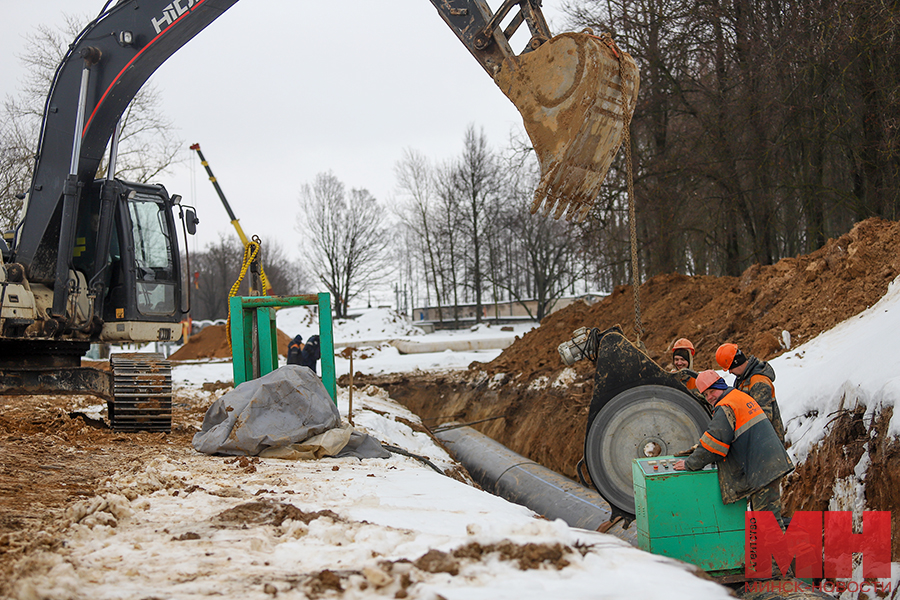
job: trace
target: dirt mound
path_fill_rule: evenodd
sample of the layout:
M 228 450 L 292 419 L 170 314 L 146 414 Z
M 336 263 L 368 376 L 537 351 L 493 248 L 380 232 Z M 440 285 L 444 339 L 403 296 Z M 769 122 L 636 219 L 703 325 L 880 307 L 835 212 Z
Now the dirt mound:
M 198 334 L 191 337 L 186 344 L 170 356 L 170 360 L 177 361 L 205 359 L 224 359 L 231 358 L 232 354 L 228 344 L 227 329 L 225 325 L 213 325 L 205 328 Z M 292 338 L 280 330 L 277 330 L 278 355 L 286 356 L 289 342 Z
M 751 266 L 739 277 L 686 276 L 675 274 L 659 275 L 642 284 L 640 292 L 642 318 L 645 334 L 642 339 L 651 357 L 668 367 L 672 344 L 680 337 L 688 337 L 697 349 L 694 364 L 696 370 L 715 367 L 714 352 L 721 343 L 733 342 L 762 359 L 771 359 L 784 351 L 779 342 L 785 330 L 789 332 L 792 346 L 796 346 L 869 307 L 883 296 L 889 283 L 900 273 L 900 223 L 871 218 L 858 224 L 846 235 L 829 241 L 823 248 L 809 255 L 784 259 L 771 266 Z M 492 375 L 499 373 L 515 374 L 517 382 L 532 381 L 541 376 L 552 376 L 563 368 L 556 348 L 581 326 L 596 327 L 602 330 L 618 324 L 629 338 L 633 339 L 634 305 L 630 286 L 619 286 L 610 296 L 591 306 L 578 302 L 545 318 L 540 327 L 518 340 L 491 363 L 471 365 Z M 576 368 L 583 375 L 593 370 L 587 361 L 581 361 Z

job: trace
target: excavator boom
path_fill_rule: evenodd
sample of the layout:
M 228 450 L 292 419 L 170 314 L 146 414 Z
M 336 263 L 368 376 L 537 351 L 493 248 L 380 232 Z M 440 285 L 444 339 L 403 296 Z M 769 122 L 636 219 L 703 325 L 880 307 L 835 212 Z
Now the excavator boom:
M 552 38 L 540 8 L 541 0 L 505 0 L 495 13 L 481 0 L 431 0 L 441 17 L 519 110 L 541 164 L 543 177 L 535 198 L 535 210 L 543 201 L 558 219 L 568 208 L 567 218 L 584 219 L 624 135 L 625 127 L 630 120 L 638 87 L 638 74 L 633 60 L 607 41 L 585 34 L 568 33 Z M 53 284 L 60 266 L 58 252 L 67 253 L 74 245 L 74 234 L 60 223 L 77 213 L 77 200 L 62 208 L 67 173 L 74 169 L 78 187 L 87 188 L 93 180 L 118 121 L 139 89 L 162 63 L 239 0 L 121 0 L 103 11 L 73 42 L 58 69 L 47 98 L 28 204 L 16 241 L 15 260 L 26 268 L 30 279 Z M 509 40 L 522 23 L 527 25 L 531 35 L 522 53 L 513 52 Z M 79 120 L 79 103 L 75 95 L 80 86 L 84 91 L 83 121 Z M 73 150 L 73 133 L 80 125 L 80 139 Z M 500 23 L 515 12 L 504 29 Z

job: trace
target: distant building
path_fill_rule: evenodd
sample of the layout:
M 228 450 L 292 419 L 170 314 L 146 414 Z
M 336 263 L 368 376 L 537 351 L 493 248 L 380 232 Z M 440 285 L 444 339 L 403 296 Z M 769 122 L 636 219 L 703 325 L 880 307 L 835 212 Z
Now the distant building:
M 489 323 L 510 323 L 526 321 L 532 319 L 521 302 L 514 301 L 504 301 L 495 303 L 483 303 L 482 308 L 482 321 Z M 555 312 L 577 301 L 583 301 L 589 305 L 597 302 L 607 296 L 597 293 L 590 293 L 577 296 L 562 297 L 557 301 L 550 312 Z M 437 306 L 414 307 L 412 317 L 414 322 L 425 322 L 434 323 L 438 328 L 441 320 Z M 475 319 L 476 304 L 472 303 L 458 305 L 460 323 L 470 325 Z M 441 306 L 445 327 L 452 327 L 454 322 L 454 306 Z M 533 316 L 537 313 L 537 300 L 526 300 L 524 301 Z

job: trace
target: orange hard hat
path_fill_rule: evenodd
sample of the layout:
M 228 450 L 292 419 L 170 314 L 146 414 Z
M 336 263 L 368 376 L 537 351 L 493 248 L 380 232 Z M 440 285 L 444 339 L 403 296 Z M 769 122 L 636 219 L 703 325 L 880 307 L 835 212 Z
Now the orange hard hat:
M 705 392 L 706 390 L 720 379 L 719 374 L 712 370 L 707 370 L 702 372 L 697 376 L 696 381 L 697 390 L 701 393 Z
M 688 349 L 693 357 L 695 353 L 695 349 L 692 343 L 686 338 L 680 338 L 674 343 L 672 351 L 679 349 Z
M 717 362 L 722 369 L 730 369 L 734 361 L 734 359 L 739 350 L 737 345 L 732 343 L 725 343 L 718 347 L 715 356 Z

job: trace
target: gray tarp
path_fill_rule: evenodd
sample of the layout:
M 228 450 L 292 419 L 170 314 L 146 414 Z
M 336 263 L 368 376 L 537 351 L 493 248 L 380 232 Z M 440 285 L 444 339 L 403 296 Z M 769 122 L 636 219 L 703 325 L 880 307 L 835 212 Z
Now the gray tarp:
M 214 402 L 205 415 L 201 430 L 193 437 L 192 444 L 196 450 L 209 454 L 240 455 L 259 455 L 277 458 L 319 458 L 323 456 L 355 456 L 360 458 L 385 457 L 391 456 L 375 439 L 346 427 L 342 427 L 339 413 L 322 382 L 310 369 L 296 365 L 287 365 L 260 378 L 243 383 Z

